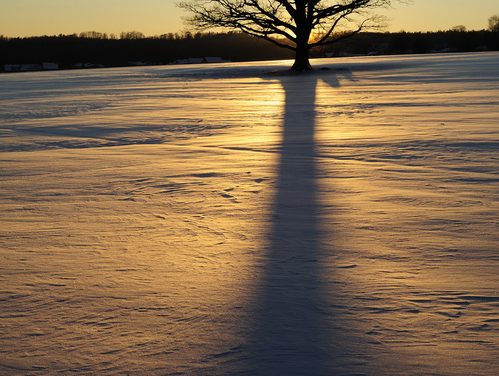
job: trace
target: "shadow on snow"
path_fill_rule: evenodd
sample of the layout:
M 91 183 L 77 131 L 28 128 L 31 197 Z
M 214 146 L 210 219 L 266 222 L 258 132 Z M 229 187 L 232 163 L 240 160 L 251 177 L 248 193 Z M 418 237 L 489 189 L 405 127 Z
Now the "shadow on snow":
M 317 146 L 315 139 L 316 117 L 316 94 L 319 78 L 331 86 L 339 87 L 338 76 L 332 72 L 289 75 L 279 78 L 285 93 L 285 108 L 282 140 L 278 165 L 276 193 L 273 204 L 266 252 L 262 264 L 263 269 L 258 287 L 249 357 L 249 375 L 330 375 L 335 365 L 335 338 L 331 328 L 332 316 L 329 311 L 327 283 L 324 277 L 325 270 L 321 262 L 327 252 L 333 251 L 322 246 L 321 211 L 318 194 Z M 340 72 L 350 79 L 349 71 Z

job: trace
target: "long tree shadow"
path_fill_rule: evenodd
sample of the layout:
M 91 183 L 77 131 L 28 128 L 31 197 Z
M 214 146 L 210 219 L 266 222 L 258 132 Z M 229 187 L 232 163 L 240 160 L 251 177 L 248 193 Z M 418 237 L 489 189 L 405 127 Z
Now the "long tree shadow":
M 331 375 L 335 364 L 334 335 L 330 328 L 333 319 L 328 312 L 327 283 L 324 277 L 325 270 L 321 261 L 329 250 L 322 246 L 321 211 L 318 194 L 317 148 L 315 139 L 316 117 L 316 91 L 319 77 L 332 86 L 339 86 L 338 78 L 332 71 L 324 74 L 315 74 L 300 76 L 281 76 L 280 81 L 285 92 L 285 111 L 276 190 L 266 252 L 262 261 L 262 277 L 258 286 L 252 341 L 253 350 L 250 356 L 250 375 Z

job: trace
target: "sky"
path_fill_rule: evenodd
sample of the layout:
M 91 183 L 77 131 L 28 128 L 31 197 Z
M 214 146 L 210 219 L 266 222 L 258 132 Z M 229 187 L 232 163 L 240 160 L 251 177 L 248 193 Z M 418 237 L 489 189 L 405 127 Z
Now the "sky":
M 15 37 L 18 36 L 68 34 L 90 31 L 95 31 L 119 34 L 123 31 L 140 31 L 147 35 L 155 35 L 186 30 L 182 20 L 183 11 L 176 7 L 177 0 L 0 0 L 0 35 Z M 404 0 L 404 4 L 395 2 L 391 9 L 379 12 L 389 17 L 389 31 L 426 31 L 445 30 L 457 25 L 463 25 L 470 29 L 482 29 L 487 27 L 488 17 L 499 13 L 499 0 Z

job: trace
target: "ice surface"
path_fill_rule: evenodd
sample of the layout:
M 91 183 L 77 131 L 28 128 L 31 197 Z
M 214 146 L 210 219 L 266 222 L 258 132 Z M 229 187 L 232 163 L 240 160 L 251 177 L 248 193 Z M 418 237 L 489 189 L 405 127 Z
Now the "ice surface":
M 179 67 L 145 67 L 0 75 L 0 375 L 81 374 L 244 375 L 495 375 L 499 366 L 499 127 L 499 53 L 466 54 L 356 58 L 315 61 L 315 66 L 329 68 L 304 76 L 279 74 L 290 62 L 278 62 Z

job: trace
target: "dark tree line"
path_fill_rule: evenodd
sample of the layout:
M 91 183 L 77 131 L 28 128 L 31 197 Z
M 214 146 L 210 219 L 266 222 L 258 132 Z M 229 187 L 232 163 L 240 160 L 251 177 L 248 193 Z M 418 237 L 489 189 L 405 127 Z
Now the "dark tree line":
M 499 32 L 487 31 L 486 30 L 478 31 L 448 30 L 450 31 L 407 33 L 409 32 L 387 33 L 361 33 L 345 41 L 340 41 L 323 51 L 330 56 L 355 55 L 378 54 L 415 54 L 445 52 L 469 52 L 492 51 L 499 51 Z
M 63 68 L 70 68 L 80 63 L 88 63 L 102 65 L 107 67 L 126 66 L 134 62 L 143 62 L 151 64 L 168 64 L 180 59 L 215 56 L 234 61 L 277 59 L 289 58 L 291 54 L 268 43 L 249 36 L 237 33 L 209 34 L 168 34 L 157 37 L 137 37 L 120 39 L 106 38 L 100 32 L 97 38 L 77 35 L 67 35 L 21 38 L 0 38 L 0 66 L 7 64 L 25 64 L 47 62 L 56 62 Z
M 6 64 L 27 64 L 47 62 L 58 63 L 61 68 L 71 68 L 80 63 L 90 63 L 109 67 L 130 65 L 134 62 L 143 62 L 153 64 L 167 64 L 179 59 L 214 56 L 234 61 L 263 60 L 293 58 L 293 51 L 280 48 L 264 40 L 241 33 L 199 34 L 169 34 L 152 38 L 141 37 L 139 33 L 127 39 L 115 39 L 99 33 L 94 35 L 66 35 L 24 38 L 10 38 L 0 37 L 0 69 Z M 445 52 L 461 52 L 499 50 L 499 31 L 473 31 L 451 30 L 431 33 L 359 33 L 346 40 L 338 41 L 330 46 L 316 47 L 311 50 L 311 57 L 377 54 L 391 54 Z

